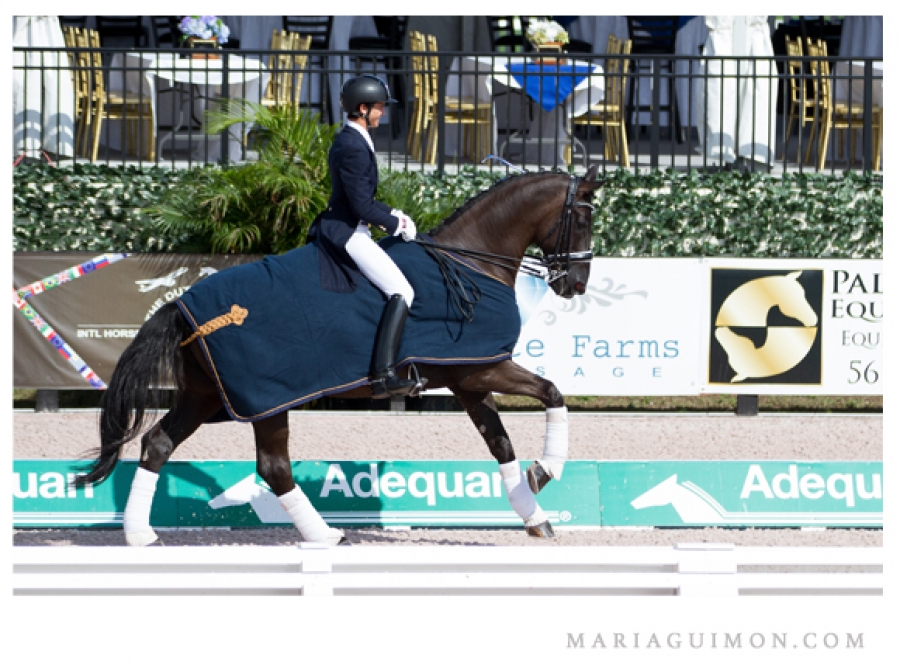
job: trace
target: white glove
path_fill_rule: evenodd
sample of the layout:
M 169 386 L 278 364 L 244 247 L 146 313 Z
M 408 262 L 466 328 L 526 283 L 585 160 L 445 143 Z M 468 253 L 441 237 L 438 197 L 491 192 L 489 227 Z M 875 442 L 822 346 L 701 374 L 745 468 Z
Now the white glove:
M 409 242 L 416 238 L 417 233 L 415 224 L 409 216 L 398 210 L 393 210 L 392 213 L 399 218 L 400 223 L 394 233 L 394 237 L 398 235 L 402 236 L 403 240 Z

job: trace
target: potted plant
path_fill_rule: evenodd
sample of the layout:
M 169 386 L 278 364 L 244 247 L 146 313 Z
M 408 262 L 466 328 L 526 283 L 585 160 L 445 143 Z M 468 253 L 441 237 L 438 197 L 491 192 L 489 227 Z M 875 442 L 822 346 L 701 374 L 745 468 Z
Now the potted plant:
M 227 43 L 230 33 L 229 29 L 219 17 L 206 15 L 201 16 L 184 16 L 179 23 L 179 29 L 181 33 L 181 40 L 191 48 L 217 49 L 223 44 Z M 191 54 L 191 58 L 219 58 L 220 54 L 202 53 Z
M 569 38 L 565 29 L 557 22 L 550 20 L 539 20 L 530 22 L 526 30 L 526 36 L 537 52 L 546 52 L 561 53 L 564 45 L 569 43 Z M 560 59 L 555 57 L 549 58 L 540 57 L 535 59 L 537 63 L 548 62 L 557 63 Z

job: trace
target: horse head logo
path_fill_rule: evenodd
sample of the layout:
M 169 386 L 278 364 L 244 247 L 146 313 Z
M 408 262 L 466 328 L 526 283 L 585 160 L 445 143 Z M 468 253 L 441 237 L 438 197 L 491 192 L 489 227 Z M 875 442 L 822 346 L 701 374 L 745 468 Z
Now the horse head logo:
M 751 378 L 765 378 L 780 374 L 793 368 L 804 359 L 812 347 L 817 334 L 818 316 L 807 300 L 803 287 L 798 281 L 802 271 L 796 271 L 783 276 L 772 276 L 756 279 L 743 284 L 725 299 L 715 320 L 715 337 L 727 354 L 729 364 L 736 373 L 731 383 Z M 735 333 L 731 328 L 766 328 L 766 342 L 758 349 L 751 339 Z M 776 306 L 784 316 L 798 320 L 803 326 L 767 326 L 769 313 Z
M 679 484 L 677 475 L 673 475 L 636 498 L 630 503 L 633 508 L 640 510 L 652 507 L 659 507 L 671 505 L 684 523 L 718 523 L 722 521 L 724 515 L 720 506 L 701 489 L 689 482 Z

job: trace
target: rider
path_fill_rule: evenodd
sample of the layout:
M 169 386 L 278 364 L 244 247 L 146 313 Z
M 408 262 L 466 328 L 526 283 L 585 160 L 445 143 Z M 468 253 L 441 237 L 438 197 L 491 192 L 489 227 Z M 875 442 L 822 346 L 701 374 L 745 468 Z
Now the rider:
M 369 228 L 371 224 L 392 236 L 400 236 L 407 242 L 416 238 L 416 225 L 409 216 L 375 199 L 378 182 L 378 170 L 373 142 L 368 129 L 377 128 L 385 110 L 385 103 L 398 102 L 391 98 L 387 84 L 373 75 L 362 75 L 347 80 L 341 89 L 341 105 L 347 116 L 347 121 L 331 147 L 329 154 L 332 193 L 327 210 L 321 214 L 310 228 L 309 239 L 323 238 L 337 249 L 343 249 L 362 274 L 384 294 L 387 300 L 377 331 L 370 380 L 373 399 L 408 395 L 420 389 L 423 383 L 398 377 L 395 370 L 397 353 L 406 319 L 414 298 L 414 291 L 406 277 L 383 249 L 373 241 Z

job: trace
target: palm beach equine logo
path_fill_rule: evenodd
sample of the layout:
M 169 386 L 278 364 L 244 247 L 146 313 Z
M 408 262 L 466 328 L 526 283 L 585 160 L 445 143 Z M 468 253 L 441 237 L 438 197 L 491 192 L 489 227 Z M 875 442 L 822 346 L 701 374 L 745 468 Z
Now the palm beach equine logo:
M 742 382 L 780 384 L 821 384 L 821 327 L 823 274 L 821 270 L 778 271 L 774 270 L 712 269 L 710 352 L 709 356 L 709 383 L 738 384 Z

